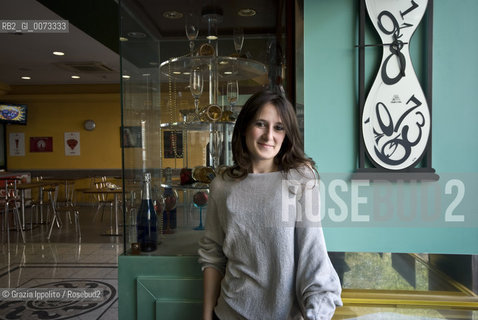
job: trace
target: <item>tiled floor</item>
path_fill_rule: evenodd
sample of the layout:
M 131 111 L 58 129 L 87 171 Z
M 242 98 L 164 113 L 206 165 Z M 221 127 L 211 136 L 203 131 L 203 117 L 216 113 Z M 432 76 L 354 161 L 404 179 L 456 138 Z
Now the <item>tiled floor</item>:
M 1 235 L 2 243 L 0 249 L 0 288 L 32 288 L 39 290 L 43 288 L 51 288 L 63 291 L 67 288 L 93 288 L 101 291 L 101 299 L 87 301 L 80 299 L 53 301 L 36 301 L 29 299 L 7 300 L 0 289 L 0 320 L 5 319 L 118 319 L 118 257 L 123 251 L 123 236 L 104 236 L 106 230 L 110 229 L 109 210 L 105 211 L 104 220 L 94 219 L 95 207 L 82 207 L 80 213 L 82 239 L 79 243 L 73 224 L 67 223 L 66 217 L 62 216 L 64 222 L 61 229 L 54 228 L 51 240 L 46 240 L 49 225 L 33 225 L 33 229 L 26 231 L 26 244 L 21 243 L 19 231 L 10 231 L 11 240 L 10 245 L 6 244 L 5 231 Z M 331 257 L 340 276 L 344 289 L 362 288 L 385 290 L 427 291 L 430 284 L 442 291 L 457 292 L 457 289 L 430 271 L 426 263 L 410 263 L 410 257 L 402 254 L 376 253 L 334 253 Z M 423 309 L 383 308 L 362 306 L 358 307 L 351 306 L 340 308 L 333 319 L 391 319 L 395 320 L 410 319 L 478 319 L 477 311 L 457 311 L 451 316 L 448 310 Z M 192 243 L 197 243 L 197 232 L 189 230 L 182 238 L 176 233 L 162 239 L 160 254 L 168 254 L 172 249 L 168 246 L 170 241 L 175 243 L 174 251 L 179 247 L 190 248 Z M 192 225 L 196 225 L 198 221 L 190 221 Z M 413 279 L 408 277 L 407 273 L 413 274 Z M 29 223 L 29 211 L 26 219 Z
M 86 288 L 100 292 L 101 298 L 89 300 L 77 299 L 62 299 L 58 301 L 48 301 L 29 299 L 23 299 L 12 301 L 0 298 L 0 319 L 98 319 L 105 320 L 118 318 L 118 296 L 117 292 L 118 276 L 118 257 L 123 251 L 123 238 L 119 236 L 103 236 L 104 231 L 109 227 L 109 218 L 107 214 L 102 222 L 100 218 L 93 222 L 94 207 L 82 207 L 80 218 L 82 241 L 78 242 L 73 225 L 65 222 L 60 230 L 55 227 L 50 242 L 46 238 L 48 230 L 48 225 L 34 225 L 32 230 L 25 231 L 26 245 L 20 241 L 19 233 L 13 229 L 10 233 L 11 239 L 10 246 L 6 244 L 5 232 L 2 233 L 2 242 L 0 256 L 0 288 L 52 288 L 62 292 L 69 288 Z M 29 221 L 29 216 L 27 211 L 27 221 Z M 11 295 L 12 289 L 7 290 Z M 68 221 L 63 217 L 64 222 Z

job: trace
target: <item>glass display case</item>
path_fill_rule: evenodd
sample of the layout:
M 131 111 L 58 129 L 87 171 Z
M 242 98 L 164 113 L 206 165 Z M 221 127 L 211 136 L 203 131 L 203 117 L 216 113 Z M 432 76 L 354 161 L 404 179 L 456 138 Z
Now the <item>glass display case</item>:
M 266 55 L 253 57 L 253 52 L 268 48 L 275 39 L 275 35 L 254 36 L 249 39 L 237 30 L 213 40 L 185 33 L 183 39 L 171 39 L 158 37 L 146 27 L 138 23 L 128 11 L 122 17 L 121 51 L 122 69 L 122 138 L 124 173 L 124 249 L 126 255 L 157 255 L 162 256 L 197 255 L 197 243 L 202 235 L 207 208 L 209 182 L 221 167 L 233 164 L 230 145 L 235 118 L 244 102 L 253 93 L 270 84 Z M 138 216 L 145 193 L 143 180 L 146 173 L 151 173 L 151 198 L 157 214 L 156 230 L 159 244 L 155 251 L 142 252 L 138 244 Z M 183 19 L 186 31 L 188 20 Z M 241 54 L 241 50 L 246 50 L 248 54 Z M 131 32 L 133 26 L 139 31 Z M 210 18 L 205 25 L 211 24 Z

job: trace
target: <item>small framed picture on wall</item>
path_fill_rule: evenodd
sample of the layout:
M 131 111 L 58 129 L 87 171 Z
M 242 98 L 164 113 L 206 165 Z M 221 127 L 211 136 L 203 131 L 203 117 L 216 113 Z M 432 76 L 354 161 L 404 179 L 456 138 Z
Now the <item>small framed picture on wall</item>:
M 164 158 L 183 158 L 183 137 L 182 132 L 174 131 L 163 131 L 164 153 Z
M 142 146 L 142 142 L 141 127 L 139 126 L 125 126 L 123 128 L 121 141 L 124 148 L 141 148 Z M 121 133 L 121 126 L 120 128 L 120 135 Z

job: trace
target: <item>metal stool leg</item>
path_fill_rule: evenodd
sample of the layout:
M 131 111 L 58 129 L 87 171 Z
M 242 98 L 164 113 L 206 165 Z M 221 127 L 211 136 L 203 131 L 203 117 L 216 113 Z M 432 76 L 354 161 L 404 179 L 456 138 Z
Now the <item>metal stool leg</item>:
M 19 229 L 22 239 L 22 240 L 24 244 L 26 243 L 25 239 L 25 235 L 23 230 L 21 221 L 20 217 L 20 213 L 17 206 L 15 204 L 13 209 L 14 211 L 14 215 L 16 218 L 18 226 L 18 231 Z
M 77 234 L 78 236 L 78 240 L 81 241 L 81 232 L 79 220 L 79 211 L 75 209 L 74 211 L 74 215 L 76 227 Z
M 59 229 L 61 227 L 60 220 L 56 211 L 55 207 L 55 203 L 54 198 L 52 194 L 52 191 L 48 191 L 48 196 L 50 200 L 53 216 L 49 232 L 47 239 L 50 240 L 52 232 L 55 223 L 55 221 Z

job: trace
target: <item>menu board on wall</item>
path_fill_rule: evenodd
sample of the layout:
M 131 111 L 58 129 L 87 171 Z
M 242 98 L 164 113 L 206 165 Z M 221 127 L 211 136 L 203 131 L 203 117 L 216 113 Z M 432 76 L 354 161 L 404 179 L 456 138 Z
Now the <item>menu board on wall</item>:
M 25 142 L 24 133 L 10 133 L 9 138 L 10 152 L 10 156 L 25 156 Z
M 68 156 L 79 156 L 80 154 L 80 133 L 78 132 L 65 132 L 64 134 L 65 146 L 65 155 Z

